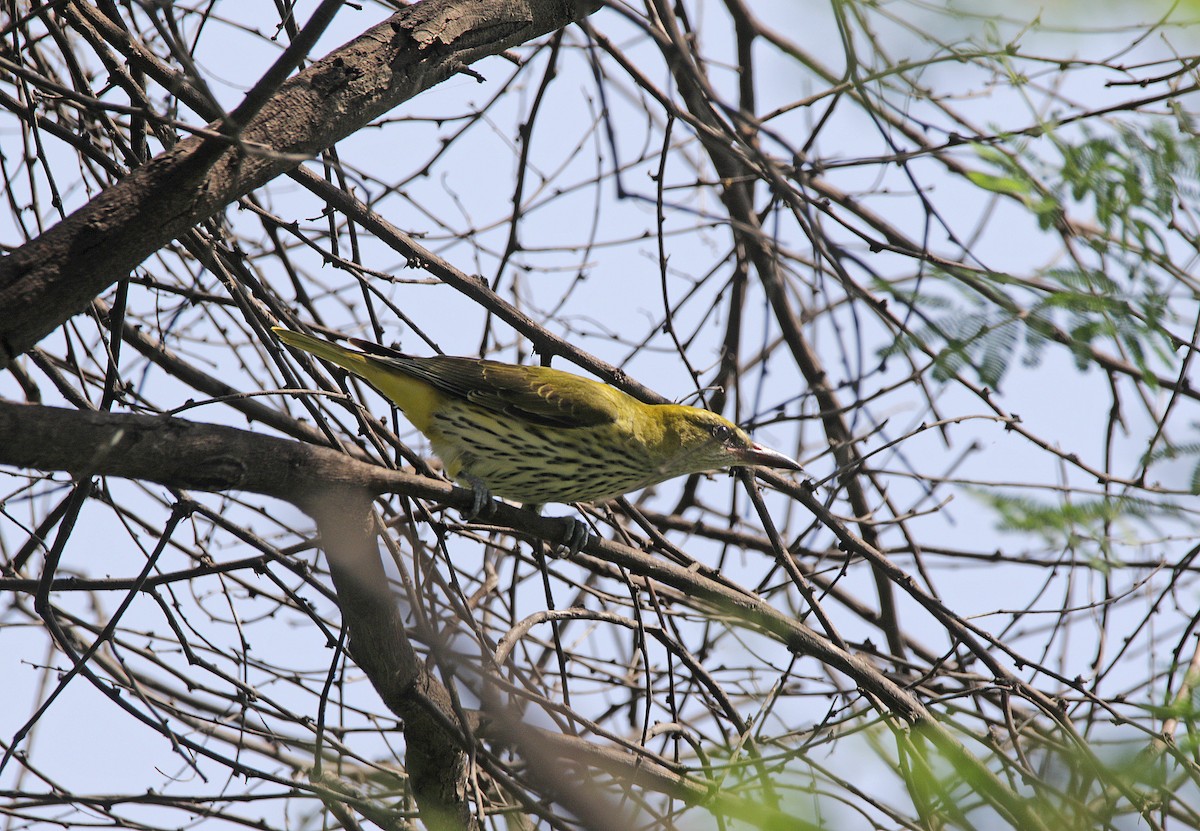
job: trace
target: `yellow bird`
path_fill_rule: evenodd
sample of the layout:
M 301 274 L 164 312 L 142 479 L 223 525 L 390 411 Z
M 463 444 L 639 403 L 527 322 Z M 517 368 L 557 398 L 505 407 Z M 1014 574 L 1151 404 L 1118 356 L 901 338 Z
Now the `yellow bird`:
M 591 502 L 611 498 L 679 476 L 730 467 L 758 465 L 802 471 L 801 465 L 787 456 L 754 443 L 744 430 L 714 412 L 689 406 L 644 403 L 611 386 L 552 368 L 523 366 L 465 357 L 412 357 L 370 342 L 350 339 L 356 350 L 304 334 L 274 327 L 275 334 L 287 344 L 328 361 L 368 381 L 395 404 L 431 444 L 451 478 L 474 489 L 476 513 L 484 508 L 491 494 L 536 508 L 546 503 Z

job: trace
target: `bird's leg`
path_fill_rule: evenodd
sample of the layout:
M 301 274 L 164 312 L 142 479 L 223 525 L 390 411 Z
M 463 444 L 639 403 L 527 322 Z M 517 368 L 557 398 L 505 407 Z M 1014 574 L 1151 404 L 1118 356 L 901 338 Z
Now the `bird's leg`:
M 573 517 L 563 517 L 559 518 L 565 523 L 565 530 L 562 538 L 558 543 L 551 546 L 551 555 L 560 558 L 571 558 L 577 555 L 587 543 L 589 538 L 589 527 L 584 521 Z M 522 506 L 540 516 L 543 505 L 527 503 Z
M 470 521 L 488 517 L 494 510 L 491 493 L 482 480 L 472 476 L 464 476 L 460 478 L 469 485 L 472 493 L 472 504 L 470 508 L 462 513 L 464 519 Z
M 569 528 L 564 537 L 560 547 L 565 547 L 566 551 L 561 556 L 565 558 L 574 558 L 589 541 L 589 526 L 583 521 L 573 517 L 562 518 L 570 523 Z M 556 554 L 559 549 L 556 547 Z

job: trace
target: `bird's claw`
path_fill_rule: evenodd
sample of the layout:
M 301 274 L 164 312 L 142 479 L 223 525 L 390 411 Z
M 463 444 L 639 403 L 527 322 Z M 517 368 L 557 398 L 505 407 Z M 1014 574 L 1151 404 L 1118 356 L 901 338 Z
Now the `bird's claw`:
M 589 529 L 586 523 L 576 518 L 566 517 L 563 522 L 568 523 L 561 542 L 553 548 L 554 556 L 566 559 L 576 557 L 589 540 Z
M 470 508 L 462 512 L 463 519 L 469 522 L 481 518 L 486 518 L 494 512 L 494 505 L 490 492 L 482 482 L 472 480 L 471 484 L 472 502 Z

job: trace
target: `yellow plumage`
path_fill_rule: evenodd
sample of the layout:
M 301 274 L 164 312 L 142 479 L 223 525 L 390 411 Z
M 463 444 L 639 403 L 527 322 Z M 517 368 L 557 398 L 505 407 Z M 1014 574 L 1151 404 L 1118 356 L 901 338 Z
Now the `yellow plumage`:
M 277 327 L 273 330 L 284 343 L 329 361 L 365 379 L 397 405 L 413 425 L 427 437 L 453 480 L 526 505 L 595 501 L 610 498 L 678 476 L 734 466 L 761 465 L 799 470 L 801 465 L 786 456 L 755 444 L 744 431 L 716 413 L 688 406 L 646 404 L 608 385 L 550 368 L 521 366 L 465 357 L 412 357 L 369 342 L 351 340 L 360 351 Z

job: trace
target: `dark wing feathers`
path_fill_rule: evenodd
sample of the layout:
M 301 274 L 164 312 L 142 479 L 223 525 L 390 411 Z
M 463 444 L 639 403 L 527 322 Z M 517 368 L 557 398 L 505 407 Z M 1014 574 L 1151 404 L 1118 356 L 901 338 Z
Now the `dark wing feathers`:
M 352 338 L 351 344 L 396 370 L 429 383 L 443 393 L 466 400 L 488 409 L 550 427 L 583 427 L 609 424 L 617 419 L 618 407 L 615 397 L 622 394 L 600 383 L 551 368 L 519 366 L 486 360 L 446 356 L 424 358 L 409 356 L 380 345 Z

